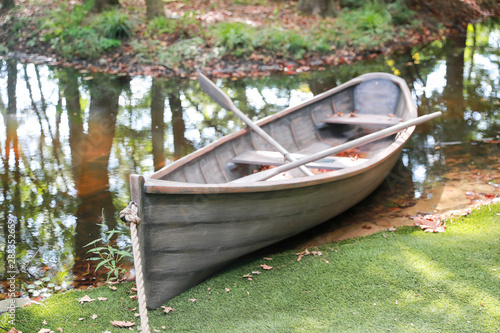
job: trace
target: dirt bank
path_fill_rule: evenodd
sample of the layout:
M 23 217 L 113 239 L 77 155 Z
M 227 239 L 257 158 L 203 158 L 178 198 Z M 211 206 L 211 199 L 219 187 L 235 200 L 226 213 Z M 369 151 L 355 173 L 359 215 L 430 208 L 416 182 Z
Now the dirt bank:
M 291 57 L 281 54 L 272 54 L 261 48 L 240 55 L 228 54 L 222 57 L 214 57 L 203 63 L 197 61 L 196 57 L 189 59 L 180 58 L 178 64 L 168 66 L 154 57 L 145 61 L 134 46 L 144 42 L 147 46 L 152 40 L 150 35 L 146 41 L 147 28 L 141 11 L 144 5 L 142 0 L 133 0 L 121 1 L 122 6 L 131 19 L 141 23 L 137 25 L 132 36 L 118 47 L 114 48 L 94 59 L 75 56 L 62 56 L 53 40 L 47 42 L 47 23 L 54 11 L 61 3 L 45 0 L 40 1 L 18 0 L 16 9 L 2 12 L 0 16 L 0 54 L 26 62 L 43 63 L 74 68 L 83 71 L 100 71 L 124 75 L 180 76 L 184 77 L 193 75 L 194 69 L 198 68 L 213 76 L 260 76 L 275 72 L 285 72 L 289 74 L 316 69 L 321 69 L 325 66 L 342 64 L 385 53 L 391 53 L 398 49 L 403 49 L 434 40 L 448 34 L 463 31 L 469 22 L 482 20 L 499 14 L 498 4 L 486 0 L 447 1 L 413 0 L 409 6 L 415 12 L 420 24 L 419 28 L 405 29 L 394 26 L 394 38 L 374 46 L 366 47 L 352 46 L 348 43 L 338 48 L 331 46 L 329 52 L 306 52 L 300 57 Z M 302 16 L 297 11 L 297 1 L 274 1 L 264 5 L 248 5 L 234 4 L 234 1 L 218 1 L 209 0 L 196 2 L 172 1 L 165 6 L 167 17 L 185 17 L 187 13 L 194 13 L 199 31 L 219 22 L 243 22 L 249 26 L 258 27 L 273 24 L 283 31 L 306 31 L 316 28 L 320 20 L 323 25 L 335 24 L 335 19 L 325 20 L 315 16 Z M 155 35 L 154 43 L 168 47 L 179 37 L 174 34 Z M 205 36 L 206 40 L 199 54 L 206 53 L 213 49 L 215 37 Z M 79 2 L 69 2 L 68 12 Z M 192 34 L 201 33 L 194 28 L 189 28 Z

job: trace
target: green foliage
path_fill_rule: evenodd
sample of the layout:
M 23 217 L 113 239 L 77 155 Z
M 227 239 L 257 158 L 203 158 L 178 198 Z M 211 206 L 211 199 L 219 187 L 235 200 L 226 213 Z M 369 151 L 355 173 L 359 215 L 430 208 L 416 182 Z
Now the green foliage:
M 86 1 L 83 5 L 75 5 L 71 11 L 64 6 L 51 12 L 52 19 L 45 21 L 42 26 L 42 30 L 44 31 L 43 40 L 49 43 L 54 50 L 66 58 L 81 57 L 92 59 L 97 57 L 107 50 L 121 45 L 120 39 L 130 36 L 132 32 L 132 27 L 126 14 L 116 9 L 104 12 L 94 17 L 89 17 L 89 12 L 91 8 Z
M 203 32 L 201 28 L 201 23 L 197 19 L 195 13 L 191 12 L 186 12 L 182 17 L 178 18 L 169 18 L 161 16 L 156 17 L 149 22 L 147 26 L 147 34 L 154 36 L 158 36 L 164 34 L 171 34 L 181 38 L 186 38 L 195 37 L 199 35 L 203 35 Z
M 130 37 L 132 35 L 133 29 L 128 14 L 127 14 L 115 8 L 110 10 L 102 12 L 95 20 L 97 24 L 97 29 L 101 32 L 104 37 L 112 39 L 122 39 Z
M 133 256 L 128 252 L 120 249 L 113 245 L 112 244 L 112 237 L 120 231 L 114 229 L 105 231 L 103 237 L 95 240 L 86 245 L 85 247 L 94 246 L 94 247 L 87 251 L 88 254 L 97 255 L 86 260 L 98 261 L 95 271 L 102 267 L 106 268 L 108 270 L 107 275 L 107 281 L 114 279 L 118 279 L 120 275 L 126 272 L 120 263 L 124 258 Z M 104 223 L 99 225 L 104 228 L 107 226 Z M 103 246 L 96 246 L 99 242 Z
M 177 25 L 176 20 L 162 16 L 158 16 L 149 21 L 149 22 L 147 27 L 150 34 L 153 35 L 171 34 L 177 31 Z
M 215 27 L 216 45 L 222 47 L 225 52 L 236 56 L 247 55 L 258 49 L 268 52 L 298 59 L 302 58 L 305 53 L 312 51 L 323 51 L 330 48 L 324 44 L 324 39 L 318 38 L 313 38 L 309 35 L 304 33 L 300 33 L 294 30 L 283 30 L 278 27 L 273 25 L 265 28 L 259 27 L 259 28 L 236 22 L 224 22 L 216 25 Z
M 223 46 L 225 50 L 237 56 L 253 51 L 257 40 L 254 36 L 258 35 L 256 29 L 248 25 L 238 22 L 222 22 L 217 25 L 215 29 L 216 37 L 216 45 Z
M 397 0 L 387 6 L 388 10 L 391 14 L 392 20 L 396 25 L 407 25 L 412 23 L 413 19 L 417 13 L 409 9 L 406 3 L 406 0 Z M 416 25 L 415 23 L 411 25 Z

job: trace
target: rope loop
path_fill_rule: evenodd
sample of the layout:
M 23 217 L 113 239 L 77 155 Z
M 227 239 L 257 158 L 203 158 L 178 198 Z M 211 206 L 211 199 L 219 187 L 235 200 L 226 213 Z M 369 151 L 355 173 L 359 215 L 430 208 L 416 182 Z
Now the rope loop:
M 138 206 L 136 202 L 135 201 L 131 201 L 127 207 L 123 209 L 120 213 L 120 219 L 127 224 L 133 223 L 137 225 L 141 224 L 141 220 L 138 215 Z

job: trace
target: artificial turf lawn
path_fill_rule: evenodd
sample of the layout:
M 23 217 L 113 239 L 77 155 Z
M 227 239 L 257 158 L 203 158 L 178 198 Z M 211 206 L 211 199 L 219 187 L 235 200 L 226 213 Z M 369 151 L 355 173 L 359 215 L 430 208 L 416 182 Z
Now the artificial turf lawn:
M 416 228 L 403 228 L 395 232 L 383 232 L 369 236 L 321 246 L 322 256 L 305 255 L 298 263 L 296 251 L 266 255 L 274 260 L 261 258 L 243 259 L 231 267 L 165 304 L 176 310 L 167 314 L 160 309 L 149 312 L 151 330 L 181 332 L 411 332 L 500 332 L 500 204 L 483 207 L 466 217 L 449 222 L 445 234 L 428 234 Z M 127 329 L 113 327 L 110 322 L 116 320 L 140 322 L 129 309 L 137 307 L 137 301 L 131 301 L 129 292 L 133 283 L 117 285 L 117 292 L 105 287 L 82 291 L 73 291 L 51 297 L 45 302 L 46 307 L 35 305 L 17 310 L 15 328 L 25 333 L 37 332 L 42 328 L 49 328 L 56 332 L 59 327 L 65 332 L 122 332 Z M 95 300 L 91 303 L 80 304 L 77 300 L 87 294 Z M 261 271 L 250 281 L 241 277 L 253 271 Z M 263 263 L 274 268 L 267 271 L 260 268 Z M 98 296 L 107 297 L 108 301 L 97 301 Z M 95 320 L 91 318 L 93 314 L 99 315 Z M 9 326 L 3 320 L 1 327 Z

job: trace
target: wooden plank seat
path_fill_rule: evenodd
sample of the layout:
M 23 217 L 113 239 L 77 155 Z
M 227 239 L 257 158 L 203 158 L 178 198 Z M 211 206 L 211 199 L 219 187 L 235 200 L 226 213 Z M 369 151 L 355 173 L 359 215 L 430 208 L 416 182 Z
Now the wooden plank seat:
M 390 126 L 395 125 L 401 122 L 399 118 L 395 116 L 382 115 L 378 114 L 360 114 L 356 113 L 354 114 L 345 114 L 340 116 L 332 115 L 322 120 L 323 123 L 334 124 L 364 125 L 373 125 Z
M 247 151 L 231 159 L 231 162 L 237 164 L 244 164 L 267 165 L 278 166 L 287 163 L 287 162 L 281 153 L 272 151 Z M 320 169 L 331 170 L 341 169 L 356 166 L 369 160 L 362 158 L 355 159 L 348 157 L 329 156 L 329 157 L 321 159 L 312 163 L 306 164 L 307 167 Z M 293 153 L 289 154 L 296 159 L 304 158 L 307 155 Z

